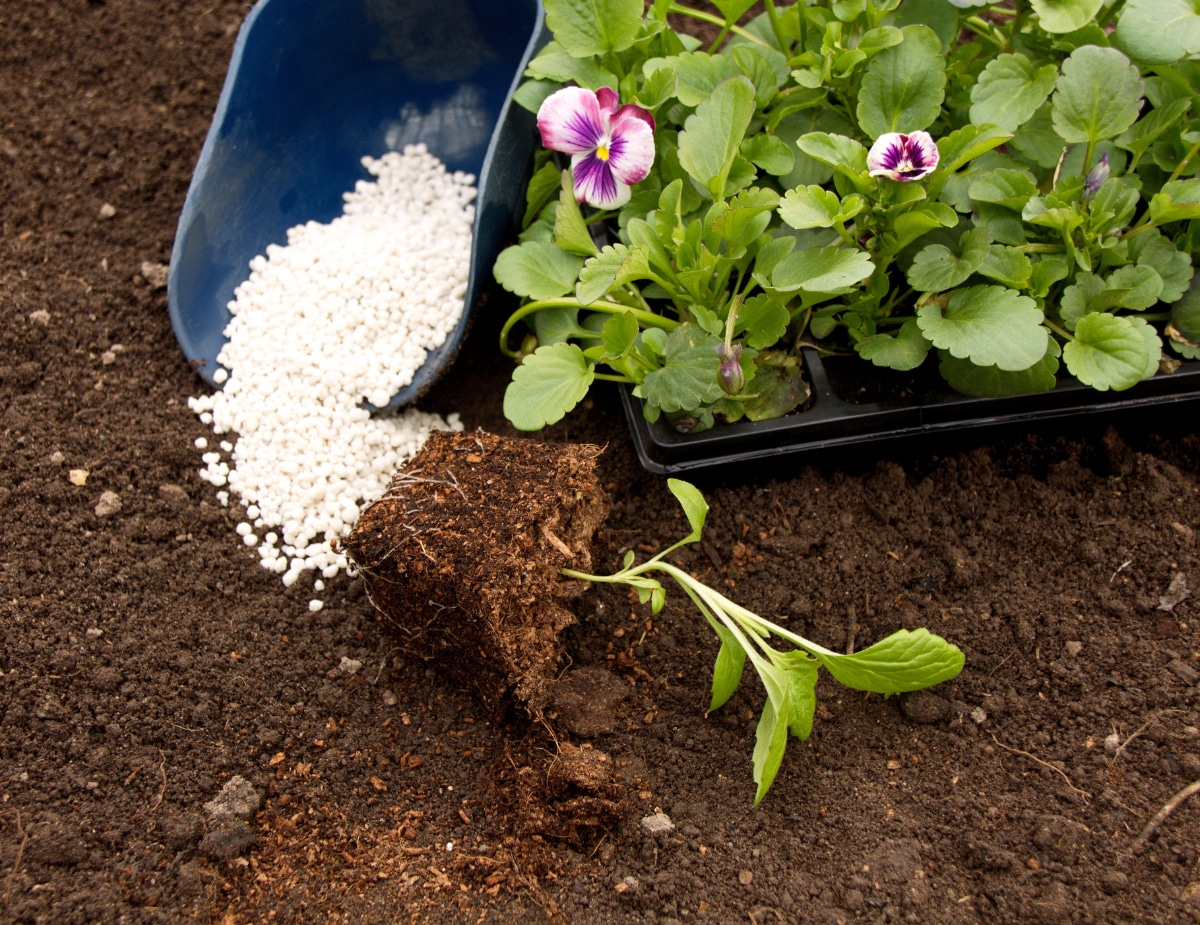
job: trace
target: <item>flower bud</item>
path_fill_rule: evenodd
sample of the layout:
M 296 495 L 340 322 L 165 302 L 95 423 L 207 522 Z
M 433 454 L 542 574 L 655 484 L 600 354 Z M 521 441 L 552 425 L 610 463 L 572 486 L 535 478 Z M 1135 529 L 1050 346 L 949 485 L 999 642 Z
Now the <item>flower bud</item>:
M 1096 164 L 1090 169 L 1085 178 L 1085 195 L 1090 196 L 1096 193 L 1108 178 L 1110 173 L 1109 155 L 1106 151 Z
M 716 347 L 717 356 L 721 358 L 719 376 L 721 388 L 729 395 L 736 395 L 745 387 L 745 377 L 741 367 L 740 360 L 742 349 L 741 345 L 727 346 L 722 343 Z

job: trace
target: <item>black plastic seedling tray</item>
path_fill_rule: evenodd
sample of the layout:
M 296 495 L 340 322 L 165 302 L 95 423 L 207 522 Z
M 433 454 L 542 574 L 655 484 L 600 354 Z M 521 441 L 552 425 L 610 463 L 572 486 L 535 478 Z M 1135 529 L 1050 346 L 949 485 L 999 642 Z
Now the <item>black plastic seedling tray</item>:
M 849 402 L 835 392 L 827 367 L 816 351 L 806 349 L 803 356 L 813 396 L 804 410 L 781 418 L 760 422 L 740 422 L 686 435 L 662 419 L 652 424 L 645 421 L 640 400 L 634 397 L 629 386 L 619 390 L 641 465 L 654 474 L 673 474 L 709 467 L 802 454 L 902 438 L 1139 409 L 1200 400 L 1200 361 L 1184 362 L 1174 374 L 1160 374 L 1124 392 L 1100 392 L 1072 381 L 1063 381 L 1051 392 L 1001 398 L 973 398 L 948 391 L 920 398 L 862 403 Z

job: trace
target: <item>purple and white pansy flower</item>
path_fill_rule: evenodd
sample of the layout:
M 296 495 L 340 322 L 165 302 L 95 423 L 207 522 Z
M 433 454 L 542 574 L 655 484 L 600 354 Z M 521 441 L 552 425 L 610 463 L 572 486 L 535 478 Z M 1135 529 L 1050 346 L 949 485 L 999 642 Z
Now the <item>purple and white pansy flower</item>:
M 632 103 L 620 107 L 618 94 L 609 87 L 594 91 L 578 87 L 566 87 L 549 96 L 541 105 L 537 118 L 543 146 L 572 156 L 571 165 L 576 199 L 599 209 L 616 209 L 628 202 L 631 196 L 630 187 L 644 179 L 652 167 L 655 155 L 653 115 Z
M 907 134 L 899 133 L 886 133 L 878 138 L 867 153 L 867 167 L 871 177 L 883 176 L 898 182 L 904 182 L 922 179 L 934 171 L 939 161 L 939 151 L 931 135 L 923 130 Z

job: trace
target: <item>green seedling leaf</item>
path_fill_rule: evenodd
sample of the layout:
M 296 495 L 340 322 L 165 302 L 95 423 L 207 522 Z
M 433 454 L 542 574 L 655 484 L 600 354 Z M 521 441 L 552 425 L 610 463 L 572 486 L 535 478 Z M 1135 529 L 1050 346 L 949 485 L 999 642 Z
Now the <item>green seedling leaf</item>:
M 1162 341 L 1154 327 L 1144 319 L 1135 317 L 1128 319 L 1138 333 L 1142 336 L 1147 348 L 1147 361 L 1142 378 L 1147 379 L 1153 376 L 1158 372 L 1162 354 Z
M 1108 310 L 1117 304 L 1123 292 L 1109 289 L 1104 279 L 1087 272 L 1081 272 L 1075 275 L 1074 283 L 1064 289 L 1058 308 L 1059 314 L 1067 328 L 1072 331 L 1080 319 L 1092 312 Z
M 1107 281 L 1107 288 L 1122 291 L 1117 304 L 1123 308 L 1139 311 L 1149 308 L 1158 302 L 1163 288 L 1163 280 L 1152 267 L 1144 265 L 1120 267 L 1111 274 Z
M 668 67 L 659 67 L 648 76 L 636 96 L 636 102 L 644 108 L 655 111 L 676 94 L 677 86 L 677 72 Z
M 777 95 L 780 85 L 786 81 L 790 73 L 786 58 L 779 50 L 752 45 L 741 45 L 732 47 L 730 53 L 742 72 L 755 85 L 757 106 L 760 110 L 767 106 Z
M 565 252 L 555 244 L 543 241 L 529 241 L 518 245 L 510 246 L 500 253 L 493 270 L 497 282 L 507 290 L 517 295 L 537 300 L 558 298 L 571 292 L 583 263 L 583 258 Z
M 674 270 L 672 257 L 653 226 L 642 218 L 636 218 L 629 221 L 625 229 L 631 243 L 635 247 L 645 248 L 650 265 L 661 273 L 669 276 Z
M 959 240 L 959 253 L 955 253 L 945 246 L 938 244 L 928 245 L 917 254 L 907 273 L 909 284 L 918 292 L 943 292 L 959 286 L 978 270 L 988 255 L 990 246 L 990 236 L 986 228 L 976 227 L 964 232 Z
M 757 0 L 713 0 L 713 4 L 722 14 L 728 23 L 736 23 L 754 4 Z
M 532 315 L 532 325 L 539 345 L 543 346 L 566 341 L 572 338 L 583 336 L 587 333 L 578 323 L 578 309 L 566 307 L 544 309 Z
M 751 188 L 737 194 L 729 204 L 729 208 L 724 211 L 713 221 L 712 230 L 731 246 L 732 250 L 739 251 L 758 239 L 766 229 L 771 219 L 771 214 L 779 204 L 778 194 L 768 189 Z
M 513 94 L 513 100 L 521 107 L 533 113 L 537 113 L 545 99 L 561 88 L 558 83 L 549 81 L 527 80 L 522 83 Z
M 586 395 L 594 379 L 594 366 L 586 360 L 581 349 L 574 344 L 558 343 L 540 347 L 515 369 L 504 396 L 503 409 L 505 416 L 518 430 L 535 431 L 558 422 Z
M 559 170 L 553 162 L 548 162 L 535 172 L 531 178 L 526 190 L 526 209 L 522 222 L 522 228 L 527 228 L 534 220 L 551 199 L 554 194 L 559 191 L 562 182 Z
M 779 299 L 763 292 L 744 301 L 738 313 L 734 330 L 735 336 L 746 333 L 746 344 L 755 349 L 764 349 L 772 346 L 785 335 L 791 317 L 785 306 Z
M 647 248 L 638 246 L 632 247 L 622 244 L 608 245 L 596 256 L 588 260 L 579 272 L 579 279 L 575 294 L 577 299 L 584 305 L 590 304 L 611 291 L 632 281 L 647 278 L 650 274 Z
M 811 248 L 789 254 L 777 264 L 772 275 L 772 288 L 781 291 L 792 291 L 799 290 L 815 293 L 832 293 L 852 286 L 870 276 L 875 268 L 867 252 L 845 247 L 835 246 L 822 248 Z
M 998 168 L 971 178 L 968 192 L 971 199 L 977 202 L 985 202 L 1003 206 L 1019 213 L 1033 196 L 1038 195 L 1038 188 L 1034 176 L 1027 171 L 1009 168 Z
M 976 286 L 950 292 L 944 308 L 937 300 L 923 306 L 917 312 L 917 320 L 922 332 L 933 345 L 960 359 L 968 358 L 977 365 L 986 366 L 994 365 L 1005 371 L 1024 370 L 1043 358 L 1047 347 L 1047 332 L 1042 323 L 1044 316 L 1034 300 L 999 286 Z
M 797 146 L 808 156 L 827 165 L 852 180 L 861 193 L 872 182 L 867 173 L 867 149 L 859 142 L 843 135 L 824 132 L 811 132 L 797 138 Z
M 796 229 L 827 228 L 849 220 L 861 212 L 865 205 L 864 199 L 856 194 L 848 195 L 844 201 L 833 192 L 816 185 L 811 185 L 790 190 L 779 205 L 779 213 L 785 223 Z
M 1053 126 L 1058 135 L 1066 141 L 1076 143 L 1092 143 L 1117 136 L 1133 124 L 1141 108 L 1144 87 L 1137 68 L 1117 49 L 1089 45 L 1078 48 L 1063 62 L 1062 71 L 1051 101 Z
M 530 61 L 525 73 L 527 77 L 563 84 L 572 82 L 589 89 L 596 90 L 602 87 L 616 87 L 617 79 L 613 74 L 602 67 L 591 57 L 581 58 L 569 54 L 556 42 L 550 41 L 537 56 Z
M 1151 220 L 1157 225 L 1200 218 L 1200 178 L 1192 178 L 1185 180 L 1178 180 L 1165 184 L 1160 191 L 1151 197 L 1149 208 Z
M 939 160 L 938 173 L 954 171 L 978 157 L 1002 145 L 1013 137 L 1011 133 L 991 124 L 967 125 L 938 140 Z
M 723 706 L 737 689 L 743 676 L 746 654 L 744 649 L 731 632 L 717 621 L 711 620 L 711 624 L 722 641 L 714 664 L 711 701 L 707 712 L 711 713 Z
M 747 128 L 754 113 L 754 87 L 748 79 L 740 75 L 722 82 L 686 121 L 684 131 L 679 134 L 679 160 L 684 169 L 716 199 L 723 198 L 726 182 Z
M 691 528 L 691 533 L 686 540 L 698 540 L 702 533 L 709 508 L 707 503 L 701 492 L 692 484 L 680 479 L 671 478 L 667 480 L 668 488 L 680 504 Z
M 1200 279 L 1194 279 L 1182 298 L 1172 306 L 1170 320 L 1170 335 L 1177 341 L 1196 347 L 1200 347 Z
M 934 203 L 926 207 L 897 216 L 893 224 L 893 231 L 896 242 L 889 247 L 890 252 L 897 253 L 925 234 L 935 229 L 957 225 L 958 219 L 957 214 L 950 208 L 940 203 Z
M 1118 23 L 1116 38 L 1118 45 L 1136 60 L 1144 64 L 1162 64 L 1174 62 L 1200 52 L 1200 11 L 1193 0 L 1129 0 Z
M 639 324 L 634 314 L 630 310 L 609 316 L 601 330 L 601 339 L 604 349 L 604 361 L 619 359 L 627 355 L 634 347 L 639 330 Z
M 563 170 L 561 178 L 561 193 L 555 215 L 554 232 L 555 243 L 566 252 L 587 258 L 600 252 L 588 231 L 581 210 L 574 194 L 574 187 L 571 171 Z
M 643 0 L 544 0 L 546 25 L 553 33 L 556 41 L 571 55 L 581 58 L 623 51 L 634 44 L 642 25 Z
M 816 709 L 816 687 L 818 680 L 819 663 L 802 651 L 794 651 L 785 654 L 787 668 L 789 717 L 788 722 L 789 732 L 805 742 L 811 733 Z
M 1051 33 L 1070 33 L 1082 28 L 1091 22 L 1102 5 L 1103 0 L 1031 0 L 1033 8 L 1039 17 L 1039 23 L 1044 30 Z
M 690 411 L 704 404 L 714 402 L 724 394 L 719 382 L 720 362 L 716 348 L 722 341 L 706 333 L 695 324 L 685 323 L 674 329 L 667 337 L 663 353 L 664 366 L 647 374 L 641 385 L 642 396 L 665 412 Z
M 1001 54 L 989 62 L 971 90 L 970 120 L 975 124 L 991 123 L 1011 133 L 1031 118 L 1053 91 L 1058 77 L 1058 68 L 1052 64 L 1037 66 L 1021 53 Z
M 1075 326 L 1075 338 L 1064 346 L 1063 355 L 1067 368 L 1079 381 L 1100 391 L 1127 389 L 1145 378 L 1150 353 L 1145 339 L 1129 318 L 1095 311 L 1082 317 Z
M 903 371 L 907 371 L 917 368 L 925 359 L 931 345 L 922 333 L 915 319 L 908 319 L 895 334 L 878 333 L 864 338 L 855 345 L 856 352 L 862 357 L 877 366 Z
M 1055 169 L 1067 144 L 1055 131 L 1050 104 L 1042 105 L 1034 116 L 1020 127 L 1011 140 L 1010 148 L 1025 159 L 1045 170 Z
M 1178 250 L 1169 239 L 1160 235 L 1154 237 L 1144 234 L 1131 239 L 1131 243 L 1145 241 L 1137 250 L 1131 249 L 1131 256 L 1136 258 L 1138 266 L 1147 266 L 1153 268 L 1162 279 L 1163 287 L 1158 300 L 1167 303 L 1172 303 L 1180 299 L 1187 290 L 1194 272 L 1189 255 Z
M 753 753 L 753 778 L 757 786 L 755 806 L 763 799 L 773 783 L 785 753 L 790 715 L 786 682 L 781 681 L 782 693 L 772 696 L 768 686 L 768 695 L 756 731 L 756 741 Z M 759 668 L 760 675 L 766 680 L 763 668 Z
M 1019 248 L 993 244 L 977 271 L 981 275 L 994 280 L 1011 289 L 1024 289 L 1029 285 L 1032 274 L 1032 262 Z
M 995 366 L 979 366 L 967 359 L 958 359 L 945 352 L 940 354 L 939 369 L 942 376 L 955 390 L 965 394 L 980 397 L 1000 397 L 1038 393 L 1052 390 L 1057 383 L 1056 376 L 1059 364 L 1060 347 L 1051 337 L 1045 357 L 1024 371 L 1004 371 Z
M 904 42 L 877 53 L 870 61 L 861 85 L 856 112 L 860 127 L 868 136 L 875 138 L 889 132 L 911 132 L 928 128 L 939 116 L 946 86 L 945 60 L 942 55 L 941 41 L 933 31 L 926 26 L 914 25 L 903 28 Z
M 922 25 L 928 26 L 938 35 L 943 51 L 949 51 L 954 44 L 959 32 L 958 15 L 953 6 L 945 0 L 905 0 L 892 15 L 895 26 Z
M 1192 100 L 1188 98 L 1176 98 L 1166 102 L 1145 115 L 1115 139 L 1116 145 L 1131 152 L 1135 159 L 1140 159 L 1160 137 L 1180 119 L 1192 106 Z
M 915 631 L 901 630 L 865 649 L 851 655 L 830 655 L 818 652 L 814 654 L 824 667 L 842 684 L 853 689 L 883 694 L 896 694 L 922 689 L 955 677 L 961 672 L 965 659 L 960 649 L 921 627 Z
M 686 52 L 663 59 L 652 59 L 643 64 L 643 72 L 647 77 L 655 70 L 666 67 L 676 73 L 675 97 L 686 106 L 695 107 L 709 98 L 715 88 L 723 82 L 742 73 L 737 63 L 732 57 L 722 54 L 713 55 L 699 51 Z
M 784 176 L 792 170 L 795 158 L 791 148 L 780 138 L 774 135 L 762 133 L 752 135 L 744 140 L 740 147 L 741 155 L 767 173 L 774 176 Z

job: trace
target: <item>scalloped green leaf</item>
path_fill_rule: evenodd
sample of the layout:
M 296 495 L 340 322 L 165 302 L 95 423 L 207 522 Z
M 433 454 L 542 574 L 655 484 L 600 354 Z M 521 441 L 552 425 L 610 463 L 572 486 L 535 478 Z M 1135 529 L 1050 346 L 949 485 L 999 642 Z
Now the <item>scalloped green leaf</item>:
M 798 230 L 833 227 L 834 223 L 846 221 L 858 214 L 865 205 L 864 199 L 856 194 L 849 195 L 844 203 L 836 193 L 815 185 L 811 185 L 789 190 L 779 205 L 779 213 L 784 222 Z
M 1141 109 L 1144 86 L 1138 70 L 1121 51 L 1113 48 L 1085 45 L 1075 50 L 1062 64 L 1062 72 L 1051 100 L 1053 126 L 1058 135 L 1067 142 L 1079 143 L 1099 141 L 1117 136 L 1134 124 Z
M 725 184 L 755 109 L 754 85 L 748 79 L 739 74 L 720 83 L 686 120 L 684 129 L 679 135 L 678 155 L 681 166 L 716 198 L 723 198 Z
M 1068 370 L 1081 382 L 1100 391 L 1123 390 L 1131 387 L 1144 378 L 1150 354 L 1146 341 L 1131 319 L 1102 312 L 1094 312 L 1083 317 L 1076 323 L 1074 339 L 1066 343 L 1063 349 L 1063 358 Z
M 1026 369 L 1044 357 L 1048 334 L 1042 324 L 1044 316 L 1034 300 L 1009 289 L 984 285 L 957 290 L 949 294 L 944 308 L 937 300 L 918 309 L 917 320 L 923 334 L 937 347 L 961 359 L 968 358 L 980 366 L 996 365 L 1002 370 L 1013 371 Z
M 1021 53 L 1009 53 L 993 58 L 984 69 L 971 91 L 970 120 L 974 124 L 992 123 L 1009 132 L 1014 132 L 1033 116 L 1054 89 L 1058 76 L 1058 69 L 1054 64 L 1036 65 Z
M 992 124 L 976 125 L 968 124 L 937 140 L 939 155 L 938 173 L 954 171 L 974 159 L 1002 145 L 1013 137 L 1012 133 Z
M 557 343 L 540 347 L 514 370 L 513 377 L 505 391 L 503 409 L 505 416 L 518 430 L 535 431 L 558 422 L 586 395 L 594 379 L 594 368 L 577 345 L 568 343 Z
M 553 243 L 545 241 L 529 241 L 504 249 L 497 258 L 493 271 L 497 282 L 507 290 L 517 295 L 537 300 L 558 298 L 568 294 L 574 289 L 577 276 L 583 265 L 583 258 L 566 252 Z
M 919 292 L 944 292 L 959 286 L 978 270 L 988 255 L 991 242 L 987 228 L 975 227 L 964 232 L 959 238 L 959 254 L 940 244 L 927 245 L 915 257 L 907 273 L 908 283 Z
M 544 0 L 546 24 L 559 44 L 571 55 L 581 58 L 626 50 L 632 46 L 641 28 L 643 11 L 643 0 Z
M 894 334 L 880 333 L 868 336 L 855 344 L 855 350 L 864 359 L 868 360 L 876 366 L 889 368 L 900 371 L 907 371 L 917 368 L 925 360 L 931 345 L 922 333 L 915 319 L 908 319 Z
M 1176 221 L 1191 220 L 1200 218 L 1200 178 L 1190 178 L 1185 180 L 1179 180 L 1167 183 L 1150 198 L 1149 210 L 1151 219 L 1158 225 Z
M 1082 28 L 1091 22 L 1103 4 L 1103 0 L 1031 0 L 1031 4 L 1039 19 L 1039 23 L 1044 30 L 1051 33 L 1070 33 Z
M 590 304 L 614 289 L 636 280 L 646 278 L 650 273 L 648 256 L 650 250 L 643 246 L 630 247 L 619 243 L 606 246 L 598 255 L 588 260 L 579 272 L 579 280 L 575 293 L 577 299 L 584 305 Z
M 824 248 L 810 248 L 789 254 L 776 265 L 772 275 L 772 288 L 781 291 L 792 291 L 799 290 L 816 293 L 834 292 L 854 285 L 870 276 L 874 270 L 874 265 L 866 252 L 836 245 Z
M 1026 254 L 1016 247 L 1009 247 L 994 243 L 989 249 L 987 255 L 976 271 L 981 275 L 994 280 L 1011 289 L 1024 289 L 1029 285 L 1032 275 L 1032 263 Z
M 957 392 L 978 397 L 1001 397 L 1050 391 L 1055 387 L 1061 349 L 1051 337 L 1045 357 L 1024 371 L 1004 371 L 995 366 L 979 366 L 966 359 L 958 359 L 945 352 L 940 354 L 939 369 L 942 376 Z
M 912 25 L 901 30 L 904 36 L 903 42 L 883 50 L 870 59 L 859 93 L 856 113 L 860 128 L 871 138 L 890 132 L 911 132 L 928 128 L 938 117 L 944 97 L 946 81 L 945 64 L 940 41 L 932 30 L 922 25 Z
M 648 373 L 641 385 L 642 397 L 665 412 L 691 411 L 704 404 L 715 401 L 724 395 L 719 382 L 720 361 L 716 348 L 722 342 L 692 323 L 678 325 L 667 337 L 663 352 L 663 366 Z
M 1161 64 L 1170 63 L 1200 52 L 1200 10 L 1194 0 L 1129 0 L 1118 23 L 1116 35 L 1117 44 L 1136 60 L 1144 64 Z
M 765 293 L 761 293 L 746 300 L 739 310 L 735 324 L 734 332 L 735 336 L 746 333 L 746 344 L 755 349 L 763 349 L 773 346 L 785 333 L 790 320 L 790 315 L 786 307 L 775 297 Z
M 971 178 L 968 192 L 971 200 L 999 205 L 1017 212 L 1021 212 L 1030 199 L 1039 193 L 1035 178 L 1028 171 L 1009 168 L 998 168 Z

